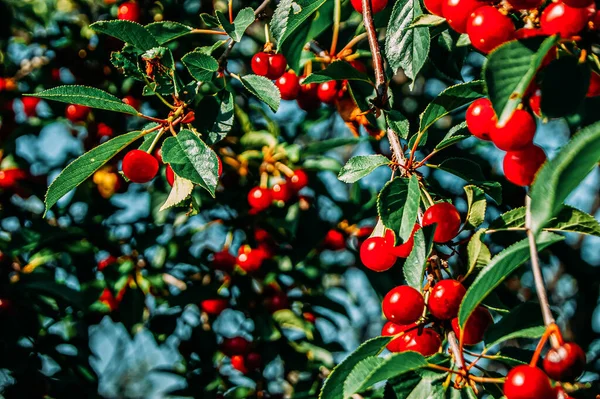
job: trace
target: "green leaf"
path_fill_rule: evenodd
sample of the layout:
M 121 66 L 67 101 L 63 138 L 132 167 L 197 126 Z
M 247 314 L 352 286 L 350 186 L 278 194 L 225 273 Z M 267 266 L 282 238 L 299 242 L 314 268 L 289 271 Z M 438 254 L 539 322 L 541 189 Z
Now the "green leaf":
M 116 69 L 125 76 L 132 77 L 140 81 L 144 81 L 145 74 L 140 67 L 138 60 L 138 55 L 133 47 L 129 45 L 125 45 L 123 49 L 119 52 L 111 52 L 111 62 Z
M 350 80 L 363 81 L 371 84 L 369 77 L 356 69 L 346 61 L 337 61 L 331 63 L 324 70 L 320 70 L 311 74 L 304 80 L 302 84 L 319 83 L 327 82 L 333 80 Z
M 403 209 L 407 200 L 408 192 L 408 179 L 398 177 L 387 183 L 380 192 L 378 197 L 377 204 L 378 213 L 384 226 L 396 232 L 400 230 L 403 214 Z
M 423 132 L 428 129 L 441 118 L 462 107 L 469 104 L 475 100 L 484 96 L 484 86 L 482 81 L 471 81 L 473 82 L 464 83 L 449 87 L 440 93 L 426 108 L 420 118 L 420 131 Z
M 250 132 L 243 135 L 240 139 L 240 143 L 245 147 L 250 147 L 261 148 L 265 146 L 274 147 L 278 142 L 276 137 L 266 131 L 258 131 L 256 132 Z
M 182 57 L 182 61 L 187 68 L 191 75 L 195 80 L 204 82 L 211 81 L 215 73 L 219 68 L 217 60 L 212 56 L 199 52 L 194 51 L 186 54 Z
M 155 22 L 147 25 L 145 27 L 152 35 L 157 40 L 160 45 L 192 33 L 193 28 L 183 24 L 177 22 L 169 21 L 163 21 L 159 22 Z
M 430 14 L 423 14 L 425 15 L 420 15 L 414 19 L 414 20 L 407 29 L 419 28 L 424 27 L 433 27 L 441 25 L 446 23 L 446 19 L 442 17 L 436 15 Z
M 351 354 L 347 357 L 333 369 L 326 379 L 319 395 L 319 399 L 344 399 L 344 382 L 357 364 L 366 357 L 373 356 L 379 354 L 390 341 L 393 337 L 376 337 L 366 341 L 362 344 Z
M 403 274 L 408 285 L 420 291 L 422 287 L 427 261 L 433 247 L 433 240 L 434 228 L 430 226 L 427 226 L 416 231 L 414 235 L 414 245 L 412 250 L 405 262 L 403 269 Z
M 275 113 L 278 109 L 281 100 L 281 96 L 279 90 L 272 81 L 265 77 L 251 74 L 241 77 L 241 81 L 246 89 L 256 96 L 262 101 L 266 103 Z
M 209 147 L 195 134 L 189 130 L 181 130 L 176 137 L 167 138 L 163 144 L 162 151 L 163 161 L 169 164 L 176 174 L 197 184 L 204 188 L 214 197 L 217 184 L 218 184 L 218 162 L 216 153 Z
M 32 96 L 48 100 L 52 100 L 72 104 L 82 105 L 94 108 L 134 115 L 138 115 L 138 111 L 118 98 L 106 92 L 96 88 L 86 86 L 74 85 L 66 85 L 57 87 L 33 94 Z
M 391 162 L 388 158 L 382 155 L 367 155 L 365 156 L 356 156 L 351 158 L 340 171 L 338 178 L 340 180 L 347 183 L 353 183 L 370 174 L 377 168 L 384 165 L 387 165 Z
M 124 20 L 111 20 L 109 21 L 101 21 L 93 23 L 90 27 L 97 32 L 103 33 L 116 38 L 137 48 L 143 51 L 146 51 L 160 46 L 159 42 L 156 39 L 149 31 L 141 25 L 135 22 Z
M 586 63 L 580 63 L 577 57 L 565 56 L 554 61 L 544 68 L 544 77 L 542 83 L 541 110 L 543 115 L 552 118 L 563 117 L 575 113 L 579 108 L 585 98 L 588 90 L 590 78 L 590 66 Z
M 490 251 L 487 246 L 483 243 L 482 238 L 486 231 L 482 229 L 476 232 L 471 238 L 467 246 L 468 262 L 468 270 L 465 277 L 469 275 L 477 268 L 483 268 L 489 263 L 491 259 L 491 255 Z
M 175 206 L 182 202 L 190 196 L 193 190 L 194 186 L 192 182 L 184 178 L 180 177 L 176 174 L 174 174 L 174 182 L 168 197 L 159 210 L 159 211 L 163 211 L 167 209 Z
M 343 166 L 336 159 L 324 156 L 319 158 L 313 159 L 308 159 L 303 162 L 303 167 L 308 170 L 323 171 L 330 171 L 338 174 Z
M 503 125 L 512 115 L 517 106 L 521 103 L 525 93 L 536 75 L 546 55 L 555 45 L 558 39 L 557 35 L 546 38 L 533 38 L 516 41 L 511 41 L 502 45 L 488 55 L 488 59 L 483 72 L 489 97 L 499 118 L 499 124 Z
M 346 379 L 343 386 L 344 398 L 351 397 L 354 393 L 362 392 L 375 384 L 427 366 L 428 364 L 426 360 L 421 354 L 414 352 L 395 353 L 387 358 L 380 358 L 372 356 L 365 358 L 356 365 Z
M 255 21 L 255 17 L 253 9 L 250 6 L 239 11 L 234 20 L 231 24 L 227 15 L 226 17 L 222 12 L 218 11 L 216 13 L 218 19 L 226 33 L 236 42 L 240 41 L 247 28 Z
M 305 155 L 312 155 L 321 154 L 334 149 L 344 146 L 353 144 L 357 144 L 368 139 L 365 137 L 341 137 L 320 141 L 311 142 L 307 145 L 302 152 Z
M 401 223 L 399 231 L 399 236 L 403 243 L 407 241 L 411 235 L 417 218 L 421 195 L 420 194 L 419 182 L 416 175 L 412 175 L 409 181 L 407 199 L 404 206 Z
M 401 68 L 408 78 L 413 81 L 412 86 L 416 77 L 427 60 L 430 46 L 430 35 L 428 29 L 407 29 L 412 23 L 414 19 L 422 14 L 420 2 L 416 0 L 401 0 L 395 3 L 387 28 L 385 51 L 386 57 L 391 68 L 396 74 Z
M 479 165 L 475 162 L 471 160 L 463 158 L 448 158 L 434 168 L 445 171 L 466 180 L 467 182 L 480 188 L 498 204 L 500 204 L 502 200 L 502 191 L 500 183 L 496 182 L 487 181 Z M 435 167 L 432 164 L 431 167 Z
M 410 125 L 408 120 L 401 112 L 394 110 L 389 111 L 385 112 L 387 122 L 389 127 L 400 137 L 406 140 L 410 131 Z
M 451 128 L 441 141 L 435 146 L 435 150 L 439 151 L 455 144 L 472 136 L 467 127 L 465 122 L 462 123 Z
M 208 134 L 208 143 L 213 144 L 223 139 L 233 127 L 234 119 L 234 98 L 231 92 L 225 91 L 220 96 L 220 104 L 217 117 L 214 122 L 213 126 L 209 130 Z
M 530 256 L 528 240 L 525 239 L 512 245 L 492 258 L 489 264 L 483 268 L 473 283 L 469 288 L 461 304 L 459 312 L 459 325 L 463 327 L 472 312 L 487 296 L 495 288 L 499 285 L 520 266 L 528 260 Z M 542 232 L 536 241 L 538 245 L 538 251 L 541 251 L 550 245 L 564 239 L 564 237 L 552 233 Z
M 597 165 L 600 160 L 600 122 L 585 128 L 571 138 L 569 142 L 554 159 L 544 164 L 538 173 L 530 191 L 532 219 L 532 230 L 537 233 L 560 211 L 566 198 Z
M 545 328 L 542 315 L 540 309 L 539 304 L 531 302 L 527 302 L 520 305 L 513 309 L 498 322 L 489 327 L 485 334 L 486 347 L 489 348 L 511 339 L 522 338 L 539 338 L 545 332 Z
M 46 212 L 61 198 L 73 189 L 83 182 L 119 152 L 141 137 L 140 131 L 135 131 L 114 138 L 102 144 L 81 156 L 69 164 L 50 185 L 45 198 Z
M 303 332 L 307 338 L 307 339 L 312 340 L 314 327 L 311 323 L 296 315 L 292 310 L 288 309 L 277 310 L 273 315 L 273 319 L 281 328 L 291 329 Z
M 282 1 L 278 7 L 273 17 L 277 17 L 275 21 L 275 27 L 272 31 L 272 33 L 277 42 L 278 48 L 280 51 L 287 39 L 291 37 L 295 31 L 301 27 L 308 19 L 314 13 L 327 1 L 325 0 L 298 0 L 294 1 Z
M 464 187 L 466 194 L 468 205 L 468 210 L 466 220 L 466 228 L 474 229 L 480 226 L 484 222 L 487 204 L 484 191 L 476 186 L 470 185 Z
M 445 394 L 446 388 L 443 383 L 447 376 L 447 373 L 443 373 L 426 370 L 421 370 L 416 372 L 403 375 L 388 382 L 396 395 L 396 399 L 441 399 L 445 398 Z
M 295 0 L 281 0 L 277 5 L 270 22 L 270 27 L 271 35 L 278 41 L 284 34 L 287 27 L 290 15 L 291 7 Z

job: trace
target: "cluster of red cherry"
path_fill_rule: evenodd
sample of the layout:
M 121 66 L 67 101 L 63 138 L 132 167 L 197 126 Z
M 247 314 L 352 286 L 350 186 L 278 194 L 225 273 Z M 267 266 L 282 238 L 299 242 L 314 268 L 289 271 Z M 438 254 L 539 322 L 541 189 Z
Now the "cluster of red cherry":
M 140 20 L 140 7 L 138 3 L 134 1 L 127 1 L 122 3 L 118 8 L 117 18 L 121 20 L 127 20 L 137 22 Z M 105 0 L 106 3 L 109 0 Z
M 298 192 L 308 185 L 309 180 L 305 171 L 301 169 L 297 169 L 292 172 L 283 180 L 277 182 L 269 188 L 260 186 L 255 187 L 250 190 L 247 197 L 248 202 L 251 208 L 251 213 L 257 213 L 265 210 L 270 207 L 274 201 L 286 203 L 292 199 Z

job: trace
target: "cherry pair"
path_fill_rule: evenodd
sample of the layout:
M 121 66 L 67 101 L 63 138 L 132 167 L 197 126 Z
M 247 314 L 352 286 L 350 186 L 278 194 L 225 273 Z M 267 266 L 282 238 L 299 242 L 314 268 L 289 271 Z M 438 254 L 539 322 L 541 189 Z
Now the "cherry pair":
M 296 193 L 308 185 L 308 177 L 305 171 L 301 169 L 295 170 L 293 175 L 287 177 L 285 182 L 277 183 L 270 188 L 256 187 L 252 188 L 248 194 L 248 203 L 254 212 L 259 212 L 269 208 L 274 200 L 286 202 Z

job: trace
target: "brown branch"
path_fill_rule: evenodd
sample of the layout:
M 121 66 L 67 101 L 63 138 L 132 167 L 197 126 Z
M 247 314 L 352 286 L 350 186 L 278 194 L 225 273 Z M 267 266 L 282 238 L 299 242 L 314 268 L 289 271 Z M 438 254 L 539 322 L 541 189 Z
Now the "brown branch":
M 450 331 L 448 334 L 448 340 L 449 346 L 455 360 L 456 364 L 459 369 L 465 369 L 464 362 L 463 354 L 461 350 L 460 346 L 454 331 Z
M 376 87 L 378 100 L 380 108 L 387 103 L 387 84 L 386 82 L 382 56 L 377 38 L 377 33 L 374 25 L 371 4 L 371 0 L 362 0 L 363 18 L 363 23 L 368 35 L 369 44 L 373 60 L 373 65 L 375 72 Z

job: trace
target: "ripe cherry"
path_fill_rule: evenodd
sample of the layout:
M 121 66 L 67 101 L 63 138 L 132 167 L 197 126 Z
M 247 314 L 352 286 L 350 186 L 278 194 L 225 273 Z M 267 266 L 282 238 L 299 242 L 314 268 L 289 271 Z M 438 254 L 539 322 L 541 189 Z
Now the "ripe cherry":
M 98 137 L 109 137 L 109 138 L 113 136 L 114 132 L 112 128 L 106 124 L 101 122 L 100 124 L 99 122 L 96 128 L 96 133 Z
M 426 9 L 432 14 L 442 17 L 443 17 L 443 4 L 444 0 L 424 0 L 424 4 Z
M 122 170 L 126 177 L 133 182 L 138 183 L 144 183 L 148 182 L 154 178 L 158 172 L 159 164 L 155 157 L 141 150 L 136 149 L 128 152 L 125 156 L 122 163 Z
M 118 19 L 123 20 L 127 20 L 137 22 L 140 20 L 140 7 L 136 2 L 130 1 L 124 3 L 119 6 L 118 11 Z
M 268 208 L 271 204 L 273 200 L 270 190 L 266 188 L 254 187 L 250 191 L 247 197 L 249 205 L 256 211 L 262 211 Z
M 559 2 L 552 3 L 543 10 L 540 20 L 540 26 L 544 33 L 548 35 L 558 34 L 564 38 L 569 38 L 578 34 L 586 27 L 588 20 L 587 10 L 584 8 L 574 8 L 569 6 L 564 3 L 559 1 Z
M 575 8 L 586 8 L 592 5 L 595 2 L 592 0 L 563 0 L 563 3 L 570 7 Z
M 508 2 L 514 9 L 519 10 L 525 10 L 534 9 L 538 8 L 541 4 L 543 0 L 509 0 Z
M 6 88 L 6 79 L 1 77 L 0 78 L 0 92 L 4 91 Z
M 244 338 L 239 336 L 237 337 L 229 338 L 225 338 L 223 342 L 220 346 L 222 352 L 229 356 L 243 355 L 249 352 L 251 343 Z
M 287 63 L 285 57 L 281 54 L 273 54 L 262 52 L 255 54 L 251 61 L 251 68 L 256 75 L 263 76 L 273 80 L 279 78 L 284 74 Z
M 437 243 L 444 243 L 453 239 L 459 232 L 461 221 L 460 215 L 454 205 L 447 202 L 440 202 L 429 207 L 424 214 L 423 219 L 423 226 L 427 226 L 437 224 L 433 239 Z
M 301 84 L 305 77 L 301 77 L 300 80 L 300 90 L 296 99 L 299 107 L 304 110 L 308 112 L 314 111 L 319 108 L 321 103 L 318 96 L 318 85 L 314 83 L 310 83 L 305 85 Z
M 101 271 L 114 264 L 117 262 L 117 258 L 111 255 L 109 255 L 109 256 L 102 260 L 98 262 L 97 269 L 98 267 L 98 271 Z
M 456 280 L 450 279 L 438 281 L 431 291 L 428 303 L 428 307 L 431 314 L 438 319 L 443 320 L 449 320 L 456 317 L 462 300 L 467 291 L 462 284 Z
M 15 189 L 20 181 L 27 179 L 27 173 L 25 170 L 18 168 L 12 168 L 10 169 L 0 170 L 0 189 L 6 190 L 9 189 Z
M 330 81 L 321 83 L 318 86 L 317 94 L 320 101 L 327 104 L 333 104 L 337 98 L 338 94 L 339 86 L 337 81 L 332 80 Z
M 286 293 L 280 290 L 277 290 L 269 295 L 263 302 L 265 308 L 271 313 L 273 313 L 279 310 L 285 309 L 289 308 L 289 303 L 288 298 Z
M 130 95 L 124 97 L 122 101 L 126 104 L 129 105 L 135 109 L 139 111 L 139 110 L 141 106 L 141 101 L 138 99 Z
M 271 196 L 274 201 L 281 201 L 285 203 L 291 199 L 293 195 L 293 191 L 290 186 L 287 182 L 282 181 L 274 184 L 271 188 Z
M 406 325 L 402 325 L 389 321 L 384 324 L 381 334 L 383 336 L 392 336 L 397 335 L 414 326 L 413 324 Z M 390 343 L 385 347 L 391 352 L 402 352 L 402 336 L 400 336 L 390 341 Z
M 529 399 L 533 398 L 540 399 L 556 399 L 556 396 L 548 378 L 544 372 L 538 368 L 527 365 L 519 365 L 511 370 L 506 377 L 504 385 L 503 391 L 507 399 Z
M 250 370 L 255 370 L 260 368 L 262 363 L 261 356 L 260 354 L 255 352 L 250 352 L 252 353 L 247 354 L 245 359 L 247 368 Z
M 224 310 L 228 307 L 228 300 L 224 299 L 206 299 L 201 302 L 200 306 L 203 312 L 207 313 L 209 315 L 216 316 L 220 314 Z
M 67 107 L 65 112 L 67 119 L 74 123 L 84 121 L 87 117 L 90 112 L 90 108 L 84 106 L 72 104 Z
M 514 184 L 521 186 L 528 186 L 532 183 L 537 172 L 546 160 L 546 154 L 539 146 L 531 145 L 523 149 L 516 151 L 511 151 L 507 152 L 504 158 L 503 165 L 504 173 L 507 179 Z
M 296 169 L 293 175 L 288 177 L 287 180 L 293 190 L 297 192 L 307 186 L 309 181 L 308 176 L 303 169 Z
M 362 62 L 358 60 L 355 59 L 353 60 L 348 61 L 350 65 L 356 69 L 358 71 L 364 74 L 367 74 L 367 69 L 366 65 Z
M 413 248 L 414 244 L 414 235 L 417 230 L 421 228 L 420 224 L 415 224 L 411 235 L 407 241 L 400 245 L 396 246 L 392 249 L 392 253 L 396 256 L 402 258 L 407 258 L 410 254 Z
M 385 236 L 386 237 L 371 237 L 363 242 L 360 248 L 360 258 L 363 264 L 368 268 L 374 271 L 381 272 L 388 270 L 395 264 L 397 257 L 392 252 L 394 245 L 394 236 L 392 230 L 387 230 Z
M 468 129 L 473 135 L 482 140 L 491 140 L 489 133 L 492 127 L 494 126 L 496 118 L 491 101 L 487 98 L 481 98 L 474 101 L 468 108 L 466 112 L 466 121 Z
M 576 379 L 583 373 L 586 363 L 586 355 L 580 346 L 575 343 L 570 343 L 568 342 L 561 345 L 557 348 L 550 349 L 543 361 L 543 368 L 547 375 L 554 380 L 562 382 L 572 382 Z
M 167 164 L 165 171 L 165 176 L 168 183 L 171 187 L 173 186 L 175 178 L 175 175 L 171 167 Z
M 541 90 L 539 89 L 535 89 L 531 95 L 528 100 L 529 107 L 532 112 L 538 117 L 541 117 Z
M 410 324 L 416 322 L 422 315 L 425 305 L 423 297 L 419 291 L 409 286 L 404 285 L 402 286 L 397 286 L 387 293 L 382 302 L 383 313 L 388 320 L 400 324 Z
M 232 271 L 236 263 L 236 257 L 231 254 L 227 248 L 213 254 L 212 266 L 216 269 L 221 270 L 228 272 Z
M 542 36 L 546 36 L 548 35 L 544 33 L 542 29 L 534 28 L 525 27 L 518 29 L 515 33 L 515 39 L 524 39 Z
M 39 98 L 33 97 L 22 97 L 21 102 L 22 100 L 23 110 L 26 116 L 31 117 L 36 116 L 37 114 L 36 110 L 37 106 L 41 100 Z
M 269 54 L 263 52 L 259 52 L 254 55 L 251 61 L 251 67 L 253 71 L 256 75 L 263 76 L 267 76 L 269 72 Z
M 371 1 L 371 5 L 372 13 L 375 14 L 380 12 L 386 8 L 388 1 L 389 0 L 369 0 Z M 350 0 L 353 7 L 357 12 L 362 13 L 362 1 L 360 0 Z
M 477 9 L 489 3 L 477 0 L 444 0 L 442 6 L 442 12 L 448 23 L 454 30 L 460 33 L 467 33 L 467 23 L 471 14 Z
M 494 322 L 490 313 L 484 306 L 478 306 L 469 317 L 466 323 L 463 340 L 464 345 L 474 345 L 482 341 L 485 333 L 488 328 Z M 460 336 L 461 331 L 458 322 L 458 318 L 453 318 L 451 324 L 453 330 L 457 336 Z
M 99 298 L 99 302 L 101 302 L 105 304 L 105 305 L 109 307 L 110 311 L 113 311 L 117 309 L 119 305 L 119 301 L 115 298 L 111 291 L 107 288 L 105 288 L 102 292 Z
M 236 261 L 237 265 L 242 269 L 248 273 L 253 272 L 259 270 L 263 262 L 266 258 L 266 254 L 263 249 L 259 248 L 254 248 L 254 249 L 247 245 L 243 245 L 245 246 L 240 247 Z
M 221 160 L 219 156 L 217 156 L 218 168 L 218 172 L 217 170 L 218 177 L 221 177 L 223 170 L 223 165 Z
M 467 32 L 473 46 L 477 49 L 484 53 L 488 53 L 505 42 L 512 40 L 515 32 L 515 27 L 511 19 L 493 6 L 484 6 L 475 10 L 471 15 L 467 25 Z
M 245 360 L 244 356 L 240 355 L 235 355 L 230 358 L 230 359 L 232 367 L 244 374 L 248 374 L 248 368 L 246 367 Z
M 330 229 L 327 233 L 323 242 L 323 246 L 328 249 L 335 251 L 345 249 L 346 247 L 346 235 L 341 231 L 337 229 Z
M 506 151 L 514 151 L 531 145 L 536 131 L 536 123 L 534 118 L 528 111 L 517 109 L 503 127 L 500 127 L 495 123 L 490 130 L 490 136 L 494 144 L 500 149 Z
M 276 80 L 275 84 L 279 88 L 282 100 L 295 100 L 297 97 L 300 90 L 299 77 L 292 71 L 288 71 L 283 74 L 280 78 Z
M 408 351 L 414 351 L 419 353 L 424 356 L 430 356 L 438 352 L 441 345 L 441 339 L 439 334 L 434 330 L 430 328 L 410 328 L 399 338 L 400 342 L 398 346 L 401 352 Z
M 589 97 L 593 97 L 600 96 L 600 74 L 596 73 L 597 72 L 592 72 L 590 75 L 590 81 L 587 93 L 586 92 L 586 97 L 591 98 Z

